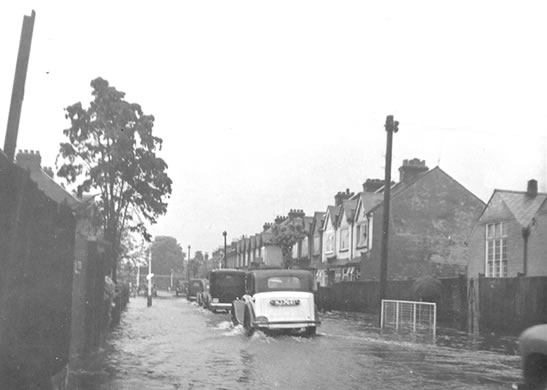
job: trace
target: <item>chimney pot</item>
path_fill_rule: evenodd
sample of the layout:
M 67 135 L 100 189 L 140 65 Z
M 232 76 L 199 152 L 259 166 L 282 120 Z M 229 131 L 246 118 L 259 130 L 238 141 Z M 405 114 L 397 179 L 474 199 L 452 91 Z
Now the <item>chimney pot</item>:
M 531 198 L 535 198 L 537 196 L 538 190 L 538 185 L 537 180 L 533 179 L 531 179 L 530 181 L 529 179 L 527 186 L 527 190 L 526 195 Z

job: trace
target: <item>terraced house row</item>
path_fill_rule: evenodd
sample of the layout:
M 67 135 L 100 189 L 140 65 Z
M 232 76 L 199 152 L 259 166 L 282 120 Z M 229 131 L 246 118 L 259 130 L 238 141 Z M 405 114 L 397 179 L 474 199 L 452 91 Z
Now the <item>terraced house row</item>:
M 523 258 L 517 251 L 524 251 L 530 246 L 523 244 L 523 239 L 513 239 L 509 247 L 507 237 L 512 233 L 528 230 L 539 231 L 530 236 L 540 235 L 545 228 L 538 226 L 537 221 L 544 220 L 547 213 L 546 194 L 537 194 L 537 181 L 531 180 L 526 191 L 495 191 L 488 205 L 472 193 L 438 166 L 429 170 L 425 161 L 416 158 L 403 161 L 399 169 L 399 181 L 391 182 L 388 261 L 388 278 L 393 280 L 412 279 L 424 275 L 430 275 L 438 278 L 462 275 L 495 277 L 527 275 L 525 267 L 534 270 L 533 275 L 547 275 L 547 267 L 544 260 L 547 253 L 547 243 L 541 246 L 539 238 L 532 237 L 533 259 Z M 360 192 L 343 191 L 336 194 L 332 205 L 326 205 L 325 210 L 306 215 L 303 210 L 292 210 L 286 215 L 264 225 L 261 232 L 233 241 L 228 249 L 227 262 L 228 267 L 247 268 L 255 266 L 278 266 L 283 264 L 282 247 L 276 243 L 275 232 L 284 226 L 299 225 L 304 237 L 292 249 L 292 263 L 315 270 L 317 282 L 324 286 L 340 281 L 379 280 L 384 199 L 384 181 L 380 179 L 366 179 Z

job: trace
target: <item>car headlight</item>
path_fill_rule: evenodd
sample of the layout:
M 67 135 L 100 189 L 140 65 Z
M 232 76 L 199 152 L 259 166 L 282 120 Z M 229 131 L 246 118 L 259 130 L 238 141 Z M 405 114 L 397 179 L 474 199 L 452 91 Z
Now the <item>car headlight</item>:
M 219 299 L 217 298 L 213 298 L 212 301 L 214 303 L 218 303 L 219 301 Z

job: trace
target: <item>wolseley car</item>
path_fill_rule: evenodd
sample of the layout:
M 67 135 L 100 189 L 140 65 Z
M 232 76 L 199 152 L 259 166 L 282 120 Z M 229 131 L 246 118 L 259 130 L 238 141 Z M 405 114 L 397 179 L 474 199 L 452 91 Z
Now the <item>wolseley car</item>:
M 209 277 L 209 290 L 203 293 L 203 303 L 205 307 L 214 312 L 221 311 L 225 311 L 229 312 L 235 299 L 243 297 L 245 294 L 245 281 L 246 271 L 234 269 L 215 269 L 210 272 Z
M 246 279 L 246 294 L 240 299 L 233 300 L 231 312 L 233 324 L 242 324 L 249 335 L 256 329 L 265 330 L 296 330 L 301 331 L 308 335 L 316 334 L 316 327 L 320 325 L 317 309 L 314 301 L 313 286 L 314 279 L 312 272 L 305 270 L 283 269 L 249 270 Z
M 206 291 L 208 283 L 207 279 L 199 279 L 195 278 L 190 280 L 187 290 L 187 300 L 190 301 L 195 301 L 199 304 L 202 302 L 198 302 L 198 298 L 200 298 L 204 290 L 205 291 Z

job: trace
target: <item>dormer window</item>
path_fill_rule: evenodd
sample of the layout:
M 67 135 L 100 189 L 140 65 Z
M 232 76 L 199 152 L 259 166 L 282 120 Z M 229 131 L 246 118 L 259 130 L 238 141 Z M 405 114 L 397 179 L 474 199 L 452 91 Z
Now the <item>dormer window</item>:
M 357 247 L 360 248 L 364 248 L 368 247 L 368 225 L 366 221 L 359 223 L 356 227 L 356 237 Z
M 340 234 L 340 251 L 347 251 L 349 247 L 349 229 L 346 227 L 345 227 L 341 229 Z
M 328 232 L 326 236 L 326 245 L 325 252 L 328 253 L 333 253 L 334 251 L 334 232 L 330 231 L 332 232 Z

